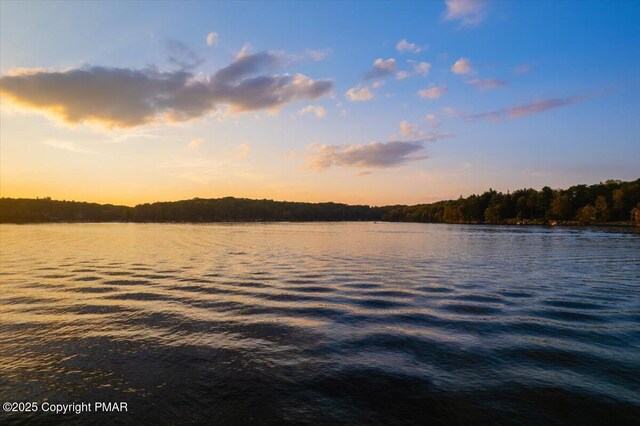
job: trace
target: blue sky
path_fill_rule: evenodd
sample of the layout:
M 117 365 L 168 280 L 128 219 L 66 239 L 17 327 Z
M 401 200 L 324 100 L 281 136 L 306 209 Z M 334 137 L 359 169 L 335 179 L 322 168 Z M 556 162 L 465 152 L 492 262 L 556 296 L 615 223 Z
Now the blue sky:
M 640 4 L 630 1 L 505 2 L 452 0 L 424 2 L 298 2 L 292 3 L 124 2 L 2 2 L 0 15 L 1 129 L 0 189 L 3 196 L 47 196 L 133 204 L 161 199 L 232 196 L 377 204 L 427 202 L 486 190 L 593 183 L 610 178 L 636 179 L 640 174 Z M 185 86 L 170 107 L 158 106 L 137 111 L 112 94 L 137 90 L 139 86 L 117 86 L 123 75 L 112 70 L 130 70 L 136 78 L 161 86 L 159 79 L 180 80 Z M 249 80 L 229 94 L 214 87 L 217 70 L 251 61 L 261 68 L 256 76 L 282 85 L 278 92 L 252 93 Z M 160 93 L 144 92 L 144 103 L 169 96 L 164 87 Z M 206 43 L 209 33 L 216 33 L 215 43 Z M 202 82 L 202 90 L 190 90 L 194 82 Z M 86 93 L 90 100 L 73 98 Z

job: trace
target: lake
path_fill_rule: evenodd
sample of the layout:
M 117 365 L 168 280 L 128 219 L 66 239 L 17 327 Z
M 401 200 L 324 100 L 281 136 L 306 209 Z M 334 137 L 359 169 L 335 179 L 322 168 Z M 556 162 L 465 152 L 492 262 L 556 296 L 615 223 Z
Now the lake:
M 383 223 L 111 224 L 0 225 L 0 401 L 64 403 L 127 402 L 126 413 L 0 413 L 1 424 L 141 424 L 480 424 L 639 424 L 640 410 L 640 233 L 631 229 L 588 229 Z

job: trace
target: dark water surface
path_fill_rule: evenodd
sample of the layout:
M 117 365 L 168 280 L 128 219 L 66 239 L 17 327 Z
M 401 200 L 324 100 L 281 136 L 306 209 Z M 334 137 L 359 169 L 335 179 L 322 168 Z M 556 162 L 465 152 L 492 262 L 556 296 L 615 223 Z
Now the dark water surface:
M 128 402 L 128 413 L 95 414 L 0 413 L 0 424 L 364 424 L 640 424 L 640 234 L 632 230 L 353 223 L 276 224 L 97 224 L 1 225 L 0 231 L 0 401 L 70 402 Z

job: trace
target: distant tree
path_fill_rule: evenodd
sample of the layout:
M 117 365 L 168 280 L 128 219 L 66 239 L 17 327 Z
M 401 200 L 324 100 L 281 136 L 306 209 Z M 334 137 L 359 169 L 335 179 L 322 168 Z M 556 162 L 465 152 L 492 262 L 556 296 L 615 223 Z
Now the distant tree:
M 550 214 L 549 212 L 551 203 L 554 195 L 553 191 L 550 187 L 546 186 L 542 188 L 542 189 L 538 195 L 537 193 L 536 208 L 537 217 L 544 219 L 548 219 Z
M 619 211 L 624 211 L 625 209 L 625 195 L 624 190 L 620 189 L 615 189 L 612 194 L 613 203 L 614 209 L 618 210 Z
M 552 200 L 550 208 L 550 212 L 551 218 L 556 219 L 560 219 L 565 220 L 570 218 L 571 212 L 571 205 L 569 197 L 567 194 L 563 194 L 560 192 L 556 192 Z
M 524 194 L 517 199 L 516 205 L 517 213 L 517 218 L 520 219 L 527 216 L 528 207 L 527 203 L 528 199 Z
M 486 223 L 493 224 L 498 224 L 502 222 L 503 218 L 503 207 L 501 194 L 494 194 L 491 199 L 488 206 L 485 211 L 484 215 L 484 219 Z
M 596 218 L 596 208 L 590 204 L 588 204 L 580 209 L 578 216 L 578 220 L 581 225 L 590 225 Z
M 609 220 L 609 211 L 607 202 L 605 196 L 598 196 L 595 203 L 596 217 L 597 220 L 605 222 Z

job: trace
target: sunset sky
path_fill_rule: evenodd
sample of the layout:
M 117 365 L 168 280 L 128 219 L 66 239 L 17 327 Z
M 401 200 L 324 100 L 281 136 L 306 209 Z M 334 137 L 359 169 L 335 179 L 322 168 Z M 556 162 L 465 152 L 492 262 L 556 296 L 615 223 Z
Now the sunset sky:
M 414 3 L 272 2 L 251 3 L 161 2 L 0 2 L 0 192 L 3 197 L 46 197 L 133 205 L 141 202 L 229 196 L 301 201 L 330 201 L 378 205 L 423 203 L 495 189 L 504 191 L 527 187 L 557 187 L 615 179 L 637 179 L 640 172 L 640 1 L 503 1 L 450 0 Z

